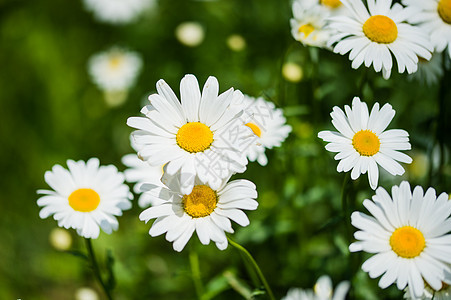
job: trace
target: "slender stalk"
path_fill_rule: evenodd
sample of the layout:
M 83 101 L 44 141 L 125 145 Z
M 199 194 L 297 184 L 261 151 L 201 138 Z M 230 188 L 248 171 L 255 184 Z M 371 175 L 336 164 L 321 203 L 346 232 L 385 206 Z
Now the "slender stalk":
M 192 250 L 190 250 L 189 254 L 189 258 L 191 270 L 196 292 L 198 299 L 202 299 L 203 298 L 204 290 L 203 284 L 201 279 L 201 275 L 199 263 L 199 259 L 196 251 Z
M 267 292 L 268 296 L 271 300 L 275 300 L 275 298 L 269 285 L 265 277 L 260 268 L 255 260 L 249 252 L 249 251 L 239 244 L 235 242 L 228 237 L 227 238 L 230 244 L 243 253 L 244 255 L 252 265 L 254 268 L 265 288 Z
M 98 281 L 102 287 L 108 299 L 111 300 L 113 299 L 109 290 L 102 278 L 98 264 L 95 255 L 92 245 L 91 239 L 87 238 L 85 238 L 86 245 L 88 252 L 88 257 L 91 263 L 91 266 L 93 270 L 95 276 Z

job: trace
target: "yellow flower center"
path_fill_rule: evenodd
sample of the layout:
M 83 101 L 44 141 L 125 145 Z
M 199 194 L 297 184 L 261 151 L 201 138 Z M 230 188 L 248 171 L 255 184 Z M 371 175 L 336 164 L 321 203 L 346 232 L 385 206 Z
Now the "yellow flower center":
M 352 140 L 352 144 L 354 148 L 360 155 L 365 156 L 372 156 L 379 152 L 380 146 L 380 141 L 376 134 L 369 130 L 361 130 L 355 134 Z
M 91 189 L 87 188 L 82 188 L 74 191 L 70 194 L 68 198 L 69 204 L 74 210 L 82 212 L 89 212 L 95 210 L 98 206 L 100 202 L 100 197 L 97 192 Z
M 336 8 L 342 5 L 341 1 L 339 0 L 323 0 L 319 1 L 324 5 L 334 9 L 335 8 Z
M 123 60 L 123 56 L 119 54 L 113 54 L 110 59 L 109 62 L 110 67 L 113 69 L 115 69 L 119 67 Z
M 305 38 L 306 38 L 316 29 L 310 24 L 304 24 L 298 28 L 298 32 L 301 33 L 303 33 Z
M 382 15 L 374 15 L 369 18 L 363 25 L 363 32 L 370 40 L 374 42 L 386 44 L 391 43 L 395 41 L 398 35 L 397 27 L 394 21 L 390 18 L 386 16 Z
M 405 258 L 413 258 L 418 256 L 424 250 L 425 246 L 425 240 L 422 232 L 415 228 L 410 226 L 405 226 L 396 229 L 393 233 L 390 238 L 390 244 L 393 251 L 399 256 Z
M 245 125 L 249 127 L 253 132 L 253 133 L 259 137 L 261 137 L 261 130 L 256 124 L 252 123 L 246 123 Z
M 180 147 L 188 152 L 193 153 L 201 152 L 209 148 L 213 141 L 213 134 L 209 127 L 202 123 L 198 122 L 190 122 L 183 125 L 178 131 L 176 137 L 176 142 Z
M 445 23 L 450 24 L 451 24 L 451 0 L 440 0 L 438 4 L 438 13 L 441 18 Z
M 217 205 L 218 199 L 216 192 L 209 187 L 205 185 L 195 185 L 192 191 L 189 195 L 184 195 L 182 201 L 184 211 L 189 215 L 194 218 L 205 217 L 209 215 L 213 212 Z

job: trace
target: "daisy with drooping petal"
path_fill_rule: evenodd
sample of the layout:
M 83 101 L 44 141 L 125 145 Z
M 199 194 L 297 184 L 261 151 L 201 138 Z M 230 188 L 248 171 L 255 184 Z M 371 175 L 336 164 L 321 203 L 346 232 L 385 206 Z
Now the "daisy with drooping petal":
M 385 79 L 389 79 L 393 65 L 392 55 L 396 58 L 399 73 L 403 73 L 406 69 L 409 74 L 417 71 L 418 57 L 430 60 L 433 48 L 425 31 L 409 24 L 405 21 L 416 12 L 415 10 L 403 8 L 400 4 L 396 3 L 392 6 L 392 0 L 368 0 L 368 10 L 361 0 L 341 0 L 351 13 L 349 16 L 337 16 L 330 18 L 330 27 L 334 28 L 336 32 L 329 41 L 329 45 L 335 44 L 333 51 L 342 55 L 349 53 L 349 58 L 352 62 L 352 68 L 356 69 L 364 63 L 367 68 L 373 65 L 375 72 L 382 72 Z
M 109 234 L 118 229 L 118 222 L 115 216 L 121 216 L 123 210 L 130 209 L 132 196 L 128 187 L 124 182 L 124 177 L 114 165 L 100 166 L 98 158 L 91 158 L 87 162 L 67 160 L 68 170 L 57 164 L 49 171 L 45 172 L 45 180 L 53 190 L 38 190 L 38 194 L 44 195 L 36 201 L 38 206 L 42 207 L 39 216 L 44 219 L 52 215 L 60 227 L 76 229 L 79 235 L 86 238 L 98 238 L 100 229 Z
M 286 296 L 281 299 L 283 300 L 344 300 L 349 289 L 350 285 L 348 281 L 344 281 L 338 284 L 338 285 L 333 293 L 332 281 L 329 276 L 323 274 L 317 281 L 313 289 L 314 290 L 306 290 L 299 288 L 293 288 L 289 290 Z
M 124 24 L 129 23 L 133 21 L 144 11 L 150 8 L 156 4 L 155 0 L 84 0 L 84 2 L 86 9 L 92 12 L 97 20 L 101 22 L 109 23 L 114 24 Z
M 443 59 L 441 54 L 434 53 L 429 61 L 425 60 L 421 58 L 419 59 L 418 68 L 417 72 L 410 74 L 408 77 L 409 80 L 415 80 L 430 86 L 435 84 L 439 82 L 444 73 L 443 65 L 442 63 Z
M 209 77 L 201 94 L 196 77 L 192 75 L 186 75 L 180 83 L 181 103 L 167 84 L 161 79 L 157 84 L 158 94 L 149 95 L 150 105 L 144 107 L 141 112 L 147 117 L 130 117 L 126 124 L 139 130 L 132 133 L 134 140 L 140 149 L 139 154 L 142 158 L 154 166 L 166 165 L 166 173 L 171 176 L 177 173 L 182 183 L 182 191 L 186 194 L 191 193 L 196 175 L 214 189 L 218 189 L 223 180 L 232 174 L 244 172 L 247 164 L 247 159 L 241 148 L 247 140 L 253 138 L 253 133 L 241 120 L 242 109 L 241 105 L 230 105 L 242 101 L 243 94 L 239 91 L 232 88 L 218 96 L 219 85 L 215 77 Z
M 443 286 L 440 290 L 436 291 L 434 290 L 426 284 L 424 291 L 421 297 L 412 297 L 412 296 L 409 289 L 407 287 L 405 290 L 404 299 L 413 300 L 447 300 L 451 299 L 451 289 L 450 282 L 446 283 L 446 279 L 442 284 L 443 284 Z M 448 277 L 449 279 L 449 274 Z
M 327 19 L 330 15 L 329 10 L 322 6 L 315 0 L 297 0 L 293 2 L 292 10 L 294 18 L 290 19 L 291 32 L 294 39 L 300 42 L 304 45 L 325 48 L 327 47 L 327 43 L 331 34 L 331 29 L 326 27 L 327 23 Z
M 247 118 L 246 125 L 252 130 L 256 137 L 257 141 L 256 143 L 252 143 L 245 149 L 247 157 L 251 161 L 257 160 L 260 165 L 265 166 L 268 161 L 265 153 L 265 149 L 270 149 L 274 147 L 279 147 L 284 140 L 285 140 L 292 129 L 291 126 L 286 124 L 286 120 L 281 109 L 275 107 L 274 103 L 267 101 L 260 97 L 259 98 L 255 98 L 245 95 L 244 98 L 243 105 L 245 113 L 245 118 Z
M 147 183 L 163 186 L 163 183 L 161 182 L 161 178 L 163 174 L 163 166 L 152 166 L 147 162 L 139 158 L 137 154 L 127 154 L 122 157 L 122 163 L 129 168 L 124 171 L 125 178 L 127 182 L 135 183 L 133 189 L 135 193 L 141 194 L 138 200 L 138 205 L 142 208 L 147 207 L 152 204 L 152 200 L 148 197 L 146 193 L 142 193 L 140 188 L 142 184 Z M 138 147 L 137 147 L 132 138 L 131 139 L 131 145 L 134 150 L 139 151 Z
M 339 108 L 335 106 L 331 114 L 332 118 L 332 123 L 339 132 L 325 131 L 318 132 L 318 137 L 329 143 L 325 148 L 329 151 L 338 153 L 334 158 L 340 161 L 337 167 L 337 172 L 349 172 L 352 168 L 351 177 L 354 181 L 362 174 L 368 173 L 369 182 L 372 189 L 377 188 L 379 174 L 378 165 L 379 165 L 393 175 L 403 175 L 404 169 L 397 161 L 407 163 L 411 163 L 412 159 L 404 153 L 399 152 L 399 150 L 410 150 L 411 146 L 409 142 L 408 134 L 405 130 L 397 129 L 385 130 L 395 115 L 395 112 L 390 104 L 386 104 L 379 110 L 379 103 L 375 103 L 369 115 L 368 106 L 357 97 L 354 97 L 351 109 L 347 104 L 345 107 L 346 114 Z
M 427 32 L 434 47 L 436 52 L 443 52 L 447 47 L 449 56 L 451 59 L 451 0 L 430 0 L 426 1 L 422 0 L 403 0 L 402 3 L 408 7 L 419 10 L 420 11 L 413 15 L 408 20 L 414 24 L 417 24 Z
M 147 184 L 142 185 L 142 190 L 154 198 L 153 206 L 143 211 L 139 216 L 140 220 L 147 222 L 152 219 L 156 219 L 148 233 L 153 237 L 166 233 L 166 238 L 169 242 L 173 242 L 173 249 L 181 252 L 195 231 L 202 244 L 207 245 L 212 240 L 220 250 L 226 249 L 228 244 L 225 232 L 233 233 L 230 219 L 242 226 L 248 226 L 249 220 L 243 210 L 254 210 L 258 207 L 256 186 L 248 180 L 235 180 L 227 183 L 227 179 L 223 180 L 218 189 L 213 189 L 205 182 L 196 176 L 193 189 L 188 195 L 181 190 L 183 185 L 180 181 L 181 175 L 180 176 L 166 177 L 165 184 L 168 188 Z
M 404 181 L 398 186 L 393 186 L 391 198 L 385 189 L 379 187 L 371 200 L 364 200 L 363 205 L 370 212 L 371 216 L 359 212 L 355 212 L 351 215 L 352 225 L 360 230 L 353 234 L 358 241 L 353 243 L 349 246 L 350 252 L 363 251 L 376 254 L 363 263 L 362 268 L 372 279 L 382 275 L 378 285 L 383 289 L 395 283 L 398 289 L 402 290 L 407 286 L 411 295 L 418 299 L 424 294 L 424 281 L 435 290 L 440 290 L 445 279 L 445 272 L 450 272 L 451 254 L 451 224 L 451 204 L 446 193 L 442 193 L 437 198 L 434 188 L 429 188 L 425 194 L 420 186 L 416 186 L 412 193 L 408 182 Z

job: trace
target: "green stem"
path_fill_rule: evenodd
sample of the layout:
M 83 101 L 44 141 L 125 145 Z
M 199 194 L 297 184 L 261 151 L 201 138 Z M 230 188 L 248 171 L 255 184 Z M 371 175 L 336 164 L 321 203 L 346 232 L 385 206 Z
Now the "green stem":
M 87 238 L 85 238 L 86 245 L 88 252 L 88 257 L 91 263 L 91 266 L 93 270 L 95 276 L 98 281 L 101 285 L 108 299 L 111 300 L 113 299 L 111 295 L 110 291 L 107 287 L 101 276 L 100 270 L 98 265 L 92 245 L 91 239 Z
M 199 259 L 196 251 L 191 250 L 189 254 L 189 258 L 191 270 L 196 292 L 198 299 L 202 299 L 203 298 L 204 290 L 203 284 L 201 279 L 201 275 L 199 263 Z
M 265 288 L 268 294 L 268 296 L 271 300 L 275 300 L 275 298 L 269 285 L 267 281 L 260 268 L 255 260 L 249 252 L 249 251 L 239 244 L 235 242 L 228 237 L 227 238 L 230 244 L 243 253 L 245 256 L 251 263 L 259 277 Z

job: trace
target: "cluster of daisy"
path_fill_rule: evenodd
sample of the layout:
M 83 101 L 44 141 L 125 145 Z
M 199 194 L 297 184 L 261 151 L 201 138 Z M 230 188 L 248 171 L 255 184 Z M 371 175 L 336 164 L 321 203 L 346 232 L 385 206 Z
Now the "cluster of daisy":
M 413 159 L 399 151 L 411 149 L 407 132 L 399 129 L 385 130 L 396 113 L 389 103 L 379 108 L 379 103 L 375 103 L 370 113 L 366 104 L 356 97 L 352 100 L 352 107 L 345 105 L 345 112 L 338 107 L 334 107 L 331 116 L 333 125 L 339 131 L 322 131 L 317 135 L 327 143 L 326 150 L 339 153 L 334 158 L 339 161 L 337 168 L 338 173 L 351 171 L 351 177 L 354 181 L 362 174 L 368 173 L 368 177 L 371 188 L 377 191 L 371 200 L 365 200 L 363 204 L 371 214 L 371 216 L 355 211 L 351 217 L 353 225 L 359 229 L 354 236 L 358 241 L 350 245 L 350 252 L 363 251 L 376 254 L 365 262 L 361 267 L 373 278 L 383 275 L 379 283 L 380 288 L 385 288 L 394 283 L 402 290 L 407 287 L 407 298 L 412 299 L 431 299 L 435 292 L 435 299 L 441 299 L 438 295 L 449 295 L 450 290 L 448 285 L 451 281 L 451 233 L 451 203 L 446 192 L 437 197 L 432 187 L 424 193 L 422 188 L 417 186 L 412 193 L 408 182 L 402 182 L 400 186 L 393 186 L 391 198 L 384 188 L 378 186 L 379 169 L 378 165 L 393 175 L 403 175 L 404 169 L 398 162 L 411 163 Z
M 294 17 L 291 21 L 292 34 L 295 39 L 306 45 L 330 49 L 334 52 L 343 55 L 349 53 L 349 58 L 352 62 L 352 68 L 357 69 L 363 64 L 367 67 L 373 66 L 375 72 L 382 72 L 383 78 L 388 79 L 394 66 L 393 56 L 396 62 L 399 73 L 414 74 L 420 68 L 420 73 L 413 77 L 429 84 L 435 83 L 438 78 L 442 76 L 443 70 L 437 59 L 431 60 L 432 54 L 439 57 L 447 48 L 448 54 L 447 59 L 451 58 L 451 5 L 449 0 L 403 0 L 402 5 L 391 0 L 367 0 L 367 5 L 361 0 L 295 0 L 293 4 L 293 13 Z
M 175 251 L 181 251 L 195 231 L 203 245 L 213 241 L 219 249 L 225 249 L 228 245 L 226 233 L 233 233 L 231 220 L 242 226 L 247 226 L 250 222 L 243 210 L 254 210 L 258 207 L 256 185 L 250 181 L 242 179 L 229 181 L 232 175 L 245 171 L 248 160 L 257 161 L 262 165 L 268 164 L 264 149 L 280 146 L 291 131 L 281 110 L 262 98 L 251 98 L 232 88 L 219 95 L 219 84 L 215 77 L 209 77 L 201 93 L 196 76 L 186 75 L 180 83 L 180 102 L 170 87 L 161 79 L 157 84 L 157 93 L 149 96 L 150 103 L 141 110 L 145 117 L 130 117 L 126 123 L 137 130 L 132 133 L 131 146 L 139 153 L 123 156 L 123 163 L 130 168 L 123 175 L 113 166 L 99 166 L 99 160 L 94 158 L 87 162 L 67 160 L 68 171 L 58 164 L 46 173 L 45 180 L 55 191 L 41 190 L 37 192 L 45 195 L 38 200 L 38 205 L 43 207 L 40 213 L 41 219 L 53 215 L 59 226 L 76 229 L 78 234 L 86 238 L 98 238 L 100 228 L 108 234 L 119 227 L 115 216 L 120 216 L 123 210 L 131 208 L 132 195 L 124 181 L 135 182 L 134 191 L 141 194 L 138 204 L 145 209 L 138 218 L 146 222 L 156 218 L 149 232 L 152 237 L 166 233 L 166 239 L 172 243 Z

